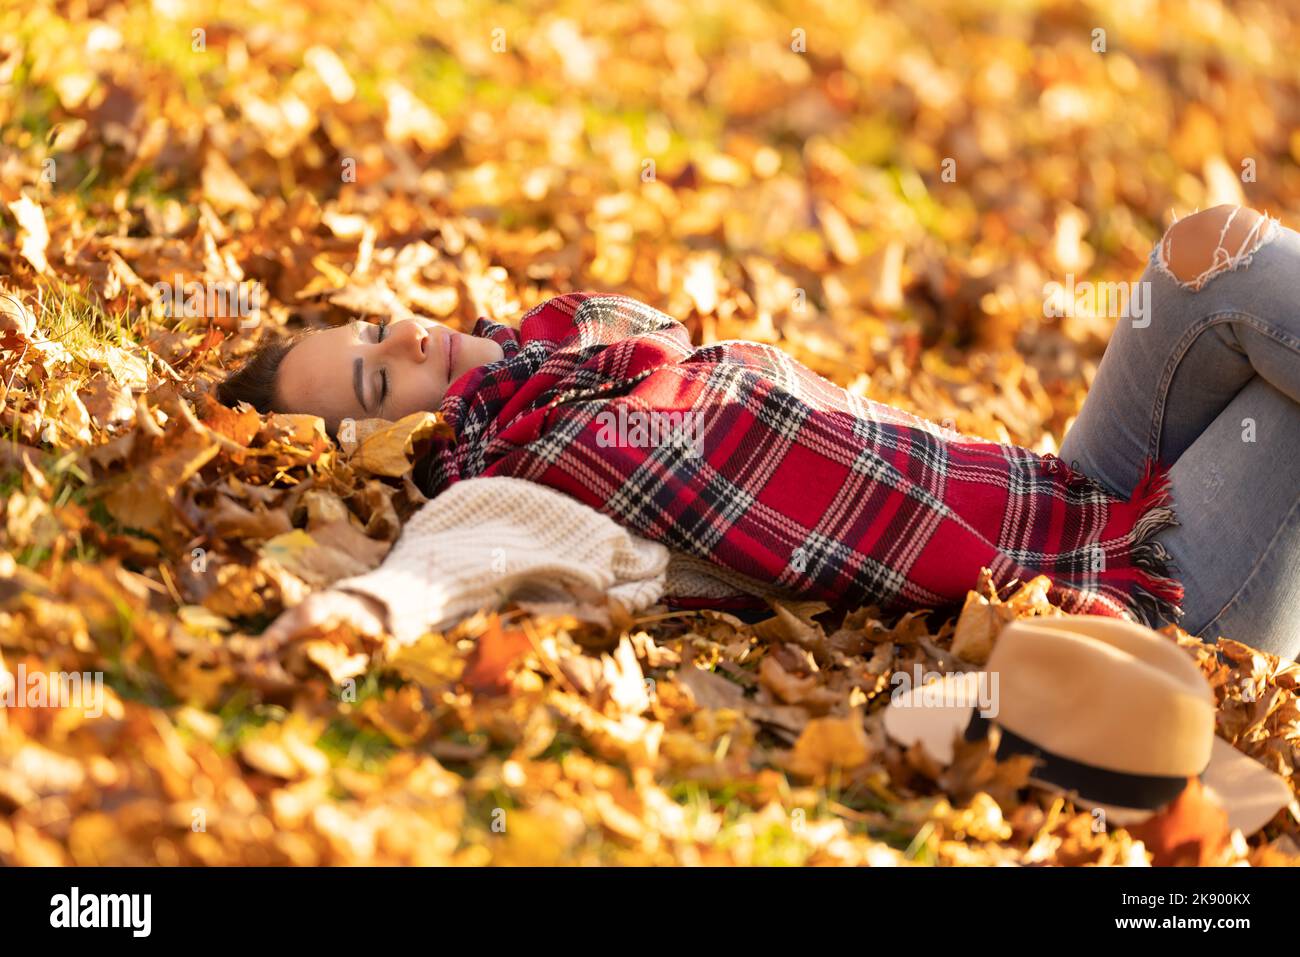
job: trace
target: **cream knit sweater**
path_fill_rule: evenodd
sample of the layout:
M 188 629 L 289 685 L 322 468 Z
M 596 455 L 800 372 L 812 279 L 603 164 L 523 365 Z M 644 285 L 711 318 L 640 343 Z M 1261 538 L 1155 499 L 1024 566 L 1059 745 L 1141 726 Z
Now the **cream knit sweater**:
M 510 599 L 569 600 L 598 590 L 629 612 L 643 611 L 667 595 L 721 598 L 742 593 L 773 594 L 762 585 L 691 556 L 671 553 L 665 546 L 637 536 L 590 507 L 555 490 L 516 478 L 490 477 L 458 481 L 415 514 L 382 564 L 371 572 L 337 582 L 333 587 L 370 596 L 388 607 L 389 631 L 401 642 L 410 643 L 429 630 L 442 630 L 478 610 L 495 608 Z

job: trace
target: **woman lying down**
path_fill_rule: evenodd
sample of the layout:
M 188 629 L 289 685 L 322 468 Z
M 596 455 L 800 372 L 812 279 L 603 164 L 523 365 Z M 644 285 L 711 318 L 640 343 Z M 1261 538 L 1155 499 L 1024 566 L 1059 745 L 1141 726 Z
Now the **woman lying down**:
M 548 300 L 524 315 L 518 330 L 481 318 L 468 335 L 425 320 L 352 324 L 266 347 L 219 388 L 223 402 L 248 401 L 259 410 L 318 414 L 334 430 L 344 420 L 440 410 L 455 432 L 417 464 L 417 482 L 434 499 L 412 520 L 381 568 L 309 598 L 271 626 L 279 638 L 340 619 L 364 630 L 412 635 L 493 602 L 499 581 L 546 578 L 607 592 L 635 611 L 667 594 L 713 601 L 740 590 L 902 610 L 959 604 L 987 567 L 999 586 L 1045 573 L 1056 584 L 1050 598 L 1068 612 L 1127 618 L 1154 625 L 1173 620 L 1208 641 L 1224 635 L 1291 659 L 1300 649 L 1300 234 L 1253 210 L 1222 206 L 1176 222 L 1154 250 L 1143 278 L 1149 298 L 1144 320 L 1120 319 L 1083 409 L 1057 457 L 962 436 L 892 407 L 857 397 L 817 376 L 774 346 L 734 341 L 695 347 L 678 321 L 624 296 L 576 293 Z

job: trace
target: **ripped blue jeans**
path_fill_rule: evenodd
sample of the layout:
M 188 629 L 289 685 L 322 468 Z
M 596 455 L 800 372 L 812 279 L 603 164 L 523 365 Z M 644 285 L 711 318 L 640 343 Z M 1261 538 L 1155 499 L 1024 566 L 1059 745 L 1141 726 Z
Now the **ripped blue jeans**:
M 1147 303 L 1141 314 L 1119 319 L 1087 399 L 1062 446 L 1060 458 L 1126 498 L 1139 481 L 1145 458 L 1154 458 L 1170 468 L 1172 495 L 1179 525 L 1156 536 L 1170 553 L 1185 590 L 1181 627 L 1210 642 L 1223 635 L 1290 660 L 1300 657 L 1300 234 L 1265 216 L 1245 235 L 1225 244 L 1226 224 L 1211 260 L 1176 274 L 1171 269 L 1173 231 L 1153 250 L 1142 280 Z

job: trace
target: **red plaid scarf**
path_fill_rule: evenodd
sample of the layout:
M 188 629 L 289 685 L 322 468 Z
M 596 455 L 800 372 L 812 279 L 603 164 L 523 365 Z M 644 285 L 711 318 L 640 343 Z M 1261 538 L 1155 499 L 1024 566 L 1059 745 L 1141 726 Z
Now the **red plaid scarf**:
M 1173 522 L 1164 477 L 1153 468 L 1130 501 L 1120 501 L 1052 456 L 959 435 L 908 413 L 850 394 L 768 345 L 732 341 L 694 348 L 680 322 L 622 295 L 570 294 L 546 301 L 525 315 L 518 330 L 481 318 L 473 332 L 501 343 L 506 358 L 468 373 L 453 384 L 440 408 L 457 439 L 441 441 L 420 463 L 416 479 L 431 496 L 462 477 L 520 477 L 563 491 L 646 537 L 797 595 L 843 605 L 875 604 L 890 610 L 944 606 L 961 602 L 986 567 L 999 587 L 1045 573 L 1056 583 L 1050 597 L 1068 611 L 1155 620 L 1174 614 L 1183 589 L 1165 574 L 1169 555 L 1150 536 Z

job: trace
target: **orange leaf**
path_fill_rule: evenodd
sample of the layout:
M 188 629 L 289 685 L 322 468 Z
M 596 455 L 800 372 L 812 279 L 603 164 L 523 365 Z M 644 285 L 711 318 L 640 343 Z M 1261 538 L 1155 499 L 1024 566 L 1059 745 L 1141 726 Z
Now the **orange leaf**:
M 511 687 L 509 671 L 533 647 L 526 633 L 519 629 L 506 629 L 501 626 L 499 617 L 494 616 L 487 631 L 480 637 L 474 650 L 469 656 L 463 678 L 464 683 L 473 691 L 489 695 L 506 693 Z
M 1177 798 L 1146 821 L 1126 828 L 1134 838 L 1141 840 L 1152 855 L 1154 866 L 1192 865 L 1197 866 L 1211 863 L 1229 839 L 1227 811 L 1206 797 L 1198 779 L 1191 778 L 1187 788 Z

